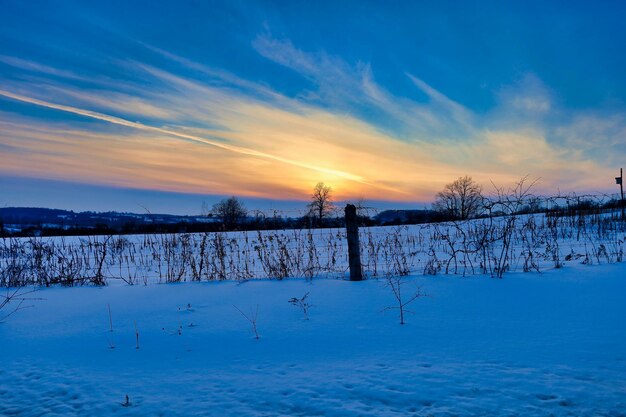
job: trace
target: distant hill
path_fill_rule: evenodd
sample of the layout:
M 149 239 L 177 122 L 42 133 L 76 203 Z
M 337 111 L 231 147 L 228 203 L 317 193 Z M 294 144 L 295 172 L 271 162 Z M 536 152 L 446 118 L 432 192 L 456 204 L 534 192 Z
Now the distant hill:
M 145 214 L 110 212 L 78 212 L 56 209 L 29 207 L 9 207 L 0 209 L 0 236 L 41 236 L 64 235 L 116 234 L 155 233 L 209 232 L 223 230 L 223 226 L 219 218 L 207 216 L 189 216 L 143 213 Z M 440 214 L 431 210 L 386 210 L 371 218 L 364 220 L 363 224 L 368 226 L 383 225 L 418 224 L 444 220 Z M 301 228 L 310 227 L 310 222 L 305 218 L 249 218 L 238 227 L 242 230 Z M 343 227 L 343 219 L 330 219 L 324 227 Z
M 374 217 L 374 221 L 382 225 L 407 224 L 416 224 L 425 223 L 442 220 L 442 215 L 436 211 L 430 210 L 420 210 L 417 209 L 413 210 L 386 210 L 381 212 Z
M 0 223 L 2 227 L 1 232 L 5 235 L 16 235 L 64 234 L 69 231 L 78 232 L 90 230 L 100 232 L 128 232 L 126 233 L 149 231 L 158 227 L 168 231 L 173 228 L 167 226 L 178 225 L 189 225 L 215 223 L 216 219 L 203 216 L 186 216 L 162 214 L 144 214 L 109 212 L 78 212 L 56 209 L 28 207 L 9 207 L 0 209 Z

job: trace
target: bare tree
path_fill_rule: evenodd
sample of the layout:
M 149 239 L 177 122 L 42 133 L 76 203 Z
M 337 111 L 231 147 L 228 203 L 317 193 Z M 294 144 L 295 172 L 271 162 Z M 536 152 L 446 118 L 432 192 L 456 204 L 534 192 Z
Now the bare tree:
M 247 215 L 247 211 L 243 203 L 236 196 L 231 196 L 230 198 L 224 199 L 213 205 L 212 214 L 221 219 L 226 229 L 233 229 L 245 219 Z
M 406 309 L 407 306 L 417 299 L 428 296 L 422 292 L 421 287 L 417 287 L 415 291 L 409 294 L 409 296 L 405 296 L 402 290 L 404 277 L 397 275 L 389 275 L 385 278 L 387 279 L 387 284 L 391 290 L 398 305 L 387 307 L 383 310 L 399 310 L 400 325 L 405 325 L 405 315 L 413 312 Z
M 326 186 L 323 182 L 318 182 L 314 188 L 311 197 L 311 201 L 308 206 L 310 215 L 315 218 L 320 222 L 321 222 L 323 218 L 328 216 L 334 210 L 334 206 L 331 195 L 332 189 L 330 186 Z
M 496 193 L 495 200 L 489 203 L 489 209 L 490 213 L 497 212 L 504 214 L 502 228 L 499 238 L 502 242 L 501 254 L 495 259 L 496 263 L 495 270 L 497 278 L 502 278 L 504 272 L 509 269 L 510 254 L 509 252 L 514 234 L 517 224 L 518 216 L 525 204 L 534 198 L 531 191 L 539 179 L 528 182 L 528 175 L 518 181 L 514 186 L 507 191 L 503 188 L 493 184 Z M 562 266 L 558 257 L 555 261 L 556 267 Z M 558 245 L 555 238 L 554 243 Z
M 446 185 L 442 191 L 437 194 L 433 207 L 435 210 L 448 215 L 456 219 L 464 220 L 480 214 L 483 200 L 482 191 L 482 186 L 476 182 L 469 176 L 460 177 L 453 182 Z

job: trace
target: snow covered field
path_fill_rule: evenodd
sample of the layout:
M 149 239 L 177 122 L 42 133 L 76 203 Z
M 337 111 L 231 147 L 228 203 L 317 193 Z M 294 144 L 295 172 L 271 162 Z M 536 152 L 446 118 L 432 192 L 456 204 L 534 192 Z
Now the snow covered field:
M 345 229 L 300 229 L 215 233 L 27 238 L 0 238 L 0 286 L 18 286 L 27 284 L 72 286 L 79 285 L 141 284 L 190 281 L 241 280 L 253 278 L 344 278 L 348 269 L 348 253 Z M 623 261 L 626 248 L 626 222 L 619 220 L 619 212 L 609 212 L 601 214 L 561 216 L 544 214 L 503 216 L 465 221 L 407 226 L 367 227 L 360 228 L 360 248 L 363 271 L 366 276 L 375 277 L 413 273 L 430 275 L 439 274 L 503 276 L 506 272 L 531 271 L 537 272 L 571 263 L 599 264 Z
M 383 311 L 395 301 L 384 279 L 353 282 L 331 279 L 250 280 L 242 283 L 226 281 L 135 286 L 48 288 L 37 292 L 33 307 L 19 312 L 0 325 L 0 416 L 280 416 L 450 416 L 454 415 L 587 416 L 626 416 L 626 263 L 584 265 L 574 261 L 563 268 L 536 273 L 510 272 L 502 280 L 483 275 L 467 277 L 448 275 L 406 277 L 403 288 L 406 295 L 418 285 L 428 296 L 411 303 L 406 326 L 398 325 L 397 310 Z M 309 321 L 287 300 L 307 294 L 311 305 Z M 258 308 L 257 323 L 260 339 L 254 339 L 250 324 L 234 306 L 249 314 Z M 140 337 L 136 350 L 135 322 Z M 110 332 L 108 305 L 114 330 Z

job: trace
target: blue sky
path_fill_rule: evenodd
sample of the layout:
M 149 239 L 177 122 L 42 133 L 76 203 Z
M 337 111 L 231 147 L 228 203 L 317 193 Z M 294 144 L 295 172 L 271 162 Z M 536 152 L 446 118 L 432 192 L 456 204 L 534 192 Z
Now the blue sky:
M 626 55 L 625 6 L 618 2 L 285 2 L 87 2 L 0 1 L 0 204 L 99 210 L 131 210 L 150 205 L 166 212 L 197 213 L 203 200 L 209 204 L 231 193 L 245 198 L 249 206 L 297 207 L 319 180 L 333 186 L 337 200 L 363 199 L 395 207 L 426 205 L 444 184 L 467 173 L 489 188 L 491 182 L 507 187 L 524 175 L 540 179 L 536 192 L 615 192 L 612 180 L 626 156 Z

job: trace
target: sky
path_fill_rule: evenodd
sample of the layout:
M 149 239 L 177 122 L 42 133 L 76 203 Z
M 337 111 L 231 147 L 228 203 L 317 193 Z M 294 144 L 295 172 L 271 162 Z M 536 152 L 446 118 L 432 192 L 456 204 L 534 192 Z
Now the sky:
M 316 182 L 332 186 L 335 201 L 359 200 L 386 208 L 427 207 L 445 184 L 468 174 L 490 191 L 494 186 L 509 187 L 524 176 L 538 180 L 535 193 L 617 193 L 614 178 L 626 161 L 626 5 L 621 2 L 531 1 L 308 2 L 304 1 L 0 1 L 0 206 L 31 206 L 100 211 L 113 210 L 196 214 L 225 196 L 239 195 L 250 208 L 296 209 L 305 205 Z

